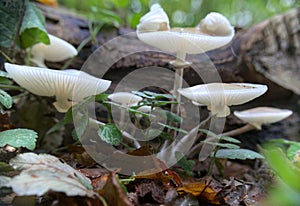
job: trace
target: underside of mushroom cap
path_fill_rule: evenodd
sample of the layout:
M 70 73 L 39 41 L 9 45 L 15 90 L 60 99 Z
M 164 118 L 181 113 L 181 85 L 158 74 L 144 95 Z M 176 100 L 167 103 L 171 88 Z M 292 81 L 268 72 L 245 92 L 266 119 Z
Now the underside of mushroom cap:
M 43 68 L 34 67 L 17 65 L 13 64 L 5 63 L 5 69 L 10 75 L 18 84 L 32 93 L 41 96 L 56 96 L 57 101 L 57 105 L 66 105 L 66 101 L 80 101 L 84 98 L 88 96 L 95 95 L 101 93 L 105 91 L 110 87 L 111 81 L 100 79 L 92 76 L 84 72 L 75 70 L 55 70 Z
M 207 51 L 212 50 L 225 45 L 231 41 L 232 36 L 221 36 L 219 37 L 206 35 L 202 34 L 202 35 L 195 33 L 189 33 L 182 29 L 182 31 L 173 30 L 167 31 L 148 32 L 142 33 L 137 33 L 139 39 L 142 41 L 163 51 L 170 52 L 169 53 L 182 51 L 186 53 L 193 54 L 202 53 Z
M 242 111 L 234 111 L 234 115 L 238 117 L 240 119 L 252 125 L 258 129 L 261 129 L 262 124 L 274 123 L 282 120 L 286 118 L 292 114 L 293 113 L 291 110 L 275 108 L 271 107 L 257 107 L 255 108 L 254 108 Z
M 154 29 L 153 24 L 161 25 L 161 22 L 165 22 L 169 23 L 168 17 L 160 6 L 156 5 L 157 6 L 152 6 L 156 9 L 151 8 L 150 12 L 148 13 L 140 19 L 140 23 L 137 28 L 137 35 L 140 40 L 150 45 L 160 49 L 167 52 L 175 52 L 188 53 L 192 54 L 201 53 L 221 47 L 230 42 L 234 35 L 234 28 L 230 24 L 226 17 L 218 13 L 214 12 L 207 15 L 201 22 L 198 27 L 192 28 L 175 28 L 169 29 L 169 26 L 163 29 Z M 160 24 L 156 23 L 160 21 Z M 148 26 L 148 29 L 145 27 Z
M 208 109 L 218 116 L 225 116 L 229 115 L 229 110 L 228 106 L 242 104 L 247 102 L 261 95 L 267 91 L 267 86 L 263 85 L 256 84 L 242 83 L 211 83 L 207 84 L 203 84 L 191 87 L 177 90 L 179 93 L 199 105 L 204 105 L 208 106 Z

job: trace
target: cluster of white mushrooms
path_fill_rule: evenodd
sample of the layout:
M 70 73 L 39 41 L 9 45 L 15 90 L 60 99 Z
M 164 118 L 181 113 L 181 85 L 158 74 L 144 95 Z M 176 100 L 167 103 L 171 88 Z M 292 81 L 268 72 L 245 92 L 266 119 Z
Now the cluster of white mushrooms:
M 234 35 L 234 29 L 226 17 L 221 14 L 214 12 L 209 13 L 195 28 L 170 28 L 168 16 L 159 4 L 153 4 L 149 12 L 140 19 L 140 23 L 137 27 L 137 35 L 140 40 L 163 51 L 171 53 L 176 53 L 176 60 L 169 63 L 174 65 L 176 73 L 174 83 L 174 95 L 179 103 L 180 101 L 180 94 L 192 101 L 196 106 L 206 106 L 211 113 L 217 117 L 227 117 L 230 113 L 229 106 L 243 104 L 256 98 L 264 94 L 269 89 L 265 85 L 246 83 L 216 83 L 202 84 L 187 88 L 182 88 L 183 69 L 191 63 L 185 61 L 186 54 L 193 54 L 202 53 L 225 45 L 231 41 Z M 244 128 L 241 128 L 226 134 L 236 135 L 242 132 L 248 131 L 252 129 L 261 129 L 261 125 L 265 123 L 273 123 L 281 120 L 291 115 L 293 111 L 267 107 L 261 107 L 239 112 L 235 111 L 234 115 L 248 123 Z M 175 112 L 179 112 L 177 107 Z
M 140 19 L 140 23 L 137 27 L 137 35 L 140 40 L 148 44 L 170 53 L 176 53 L 176 60 L 171 62 L 175 69 L 176 73 L 174 83 L 174 95 L 179 103 L 181 94 L 190 100 L 197 106 L 206 106 L 212 115 L 219 117 L 227 117 L 230 113 L 229 106 L 243 104 L 264 94 L 267 90 L 267 86 L 263 85 L 246 83 L 216 83 L 202 84 L 187 88 L 182 88 L 183 69 L 191 63 L 186 62 L 186 54 L 193 54 L 202 53 L 225 45 L 231 41 L 235 33 L 233 27 L 225 16 L 215 12 L 210 13 L 194 28 L 170 28 L 168 16 L 159 4 L 153 4 L 149 12 Z M 5 63 L 5 69 L 14 80 L 21 86 L 36 95 L 43 96 L 55 96 L 57 101 L 53 103 L 55 107 L 59 112 L 66 112 L 70 107 L 88 96 L 95 95 L 104 92 L 110 87 L 111 81 L 97 78 L 81 71 L 73 70 L 55 70 L 46 68 L 44 61 L 62 61 L 77 55 L 76 49 L 70 44 L 54 36 L 49 35 L 50 41 L 50 45 L 38 44 L 31 48 L 32 57 L 30 61 L 40 67 L 24 66 Z M 235 135 L 242 131 L 247 131 L 250 129 L 260 129 L 262 124 L 267 123 L 272 123 L 284 119 L 293 113 L 289 110 L 283 110 L 267 107 L 261 107 L 239 112 L 234 112 L 234 115 L 248 123 L 248 127 L 238 131 L 233 131 L 227 134 Z M 109 95 L 109 99 L 120 104 L 124 107 L 129 107 L 137 105 L 143 98 L 129 93 L 122 92 Z M 144 112 L 149 112 L 151 107 L 144 106 L 139 109 Z

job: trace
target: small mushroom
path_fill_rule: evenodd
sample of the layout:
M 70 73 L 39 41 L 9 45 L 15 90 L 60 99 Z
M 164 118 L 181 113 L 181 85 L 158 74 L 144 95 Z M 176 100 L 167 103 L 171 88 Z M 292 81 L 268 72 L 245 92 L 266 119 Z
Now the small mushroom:
M 255 127 L 256 129 L 261 130 L 261 126 L 264 124 L 273 123 L 280 121 L 286 118 L 292 114 L 293 113 L 291 110 L 285 109 L 281 109 L 270 107 L 258 107 L 254 108 L 242 111 L 234 111 L 234 115 L 240 119 Z
M 179 89 L 178 92 L 182 95 L 189 99 L 198 106 L 201 106 L 205 105 L 211 111 L 212 115 L 216 115 L 218 117 L 225 117 L 229 115 L 230 111 L 229 106 L 242 104 L 254 99 L 263 94 L 267 91 L 267 86 L 258 84 L 242 83 L 210 83 L 208 84 L 202 84 L 187 88 Z
M 111 81 L 107 80 L 100 79 L 90 75 L 84 72 L 75 70 L 55 70 L 44 68 L 16 65 L 15 64 L 5 63 L 5 69 L 9 74 L 18 84 L 32 93 L 36 95 L 43 96 L 55 96 L 57 101 L 53 103 L 56 109 L 60 112 L 65 112 L 74 104 L 82 100 L 86 97 L 104 92 L 110 87 Z
M 263 124 L 274 123 L 282 120 L 286 118 L 292 114 L 293 113 L 291 110 L 274 108 L 272 107 L 258 107 L 254 108 L 242 111 L 235 111 L 234 114 L 236 116 L 240 119 L 246 122 L 247 124 L 242 127 L 223 133 L 222 135 L 227 136 L 234 136 L 242 134 L 255 129 L 260 130 Z
M 137 103 L 141 101 L 143 98 L 134 94 L 127 92 L 119 92 L 108 95 L 110 96 L 107 97 L 114 102 L 121 104 L 122 106 L 129 107 L 137 105 Z
M 31 49 L 31 54 L 32 56 L 30 60 L 35 64 L 40 67 L 47 67 L 44 63 L 45 60 L 51 62 L 59 62 L 67 59 L 77 55 L 77 51 L 76 48 L 69 43 L 59 38 L 49 34 L 48 35 L 50 39 L 50 44 L 46 45 L 42 43 L 35 44 Z

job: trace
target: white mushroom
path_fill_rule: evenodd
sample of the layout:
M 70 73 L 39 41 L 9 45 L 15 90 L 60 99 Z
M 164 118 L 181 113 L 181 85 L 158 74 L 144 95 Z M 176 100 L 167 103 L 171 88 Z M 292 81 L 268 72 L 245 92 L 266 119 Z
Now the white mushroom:
M 285 109 L 281 109 L 270 107 L 258 107 L 254 108 L 242 111 L 234 111 L 234 115 L 240 119 L 255 127 L 256 129 L 260 130 L 262 125 L 265 124 L 274 123 L 282 120 L 286 118 L 292 114 L 293 113 L 291 110 Z
M 166 14 L 159 4 L 154 4 L 151 8 L 149 13 L 148 13 L 140 19 L 140 23 L 137 27 L 137 35 L 140 40 L 148 44 L 167 52 L 176 52 L 179 59 L 178 61 L 185 61 L 185 55 L 188 53 L 193 54 L 200 53 L 220 47 L 230 42 L 234 35 L 234 28 L 230 24 L 226 17 L 221 14 L 214 12 L 208 14 L 200 23 L 196 28 L 169 28 L 169 20 Z
M 73 104 L 82 100 L 86 97 L 104 92 L 110 87 L 111 81 L 100 79 L 90 75 L 84 72 L 75 70 L 54 70 L 50 69 L 26 66 L 17 65 L 13 64 L 5 63 L 5 69 L 9 74 L 18 84 L 32 93 L 36 95 L 43 96 L 55 96 L 57 101 L 53 103 L 56 109 L 60 112 L 66 112 Z
M 176 53 L 176 60 L 169 63 L 175 66 L 176 72 L 173 91 L 177 101 L 180 103 L 180 94 L 176 91 L 182 87 L 183 69 L 191 63 L 185 61 L 187 53 L 192 54 L 202 53 L 223 46 L 231 41 L 234 35 L 234 29 L 226 17 L 221 14 L 214 12 L 208 14 L 200 23 L 196 28 L 170 28 L 168 16 L 158 3 L 151 6 L 150 11 L 140 19 L 140 22 L 137 26 L 137 35 L 140 40 L 163 51 L 171 53 Z M 177 105 L 172 105 L 171 111 L 179 115 L 179 104 Z
M 134 94 L 127 92 L 119 92 L 108 95 L 110 96 L 107 97 L 114 102 L 121 104 L 122 106 L 129 107 L 137 105 L 137 103 L 141 101 L 143 98 Z
M 218 117 L 224 117 L 229 116 L 230 112 L 229 106 L 233 105 L 237 105 L 245 103 L 263 94 L 267 91 L 267 86 L 263 85 L 246 83 L 210 83 L 208 84 L 204 84 L 178 90 L 179 93 L 192 101 L 199 106 L 200 105 L 206 105 L 209 111 L 211 111 L 212 115 L 216 115 Z
M 40 67 L 46 67 L 44 63 L 45 60 L 51 62 L 59 62 L 67 59 L 77 55 L 77 50 L 69 43 L 59 38 L 49 34 L 48 35 L 50 39 L 50 44 L 46 45 L 42 43 L 35 44 L 31 49 L 31 54 L 32 56 L 30 60 L 35 64 Z

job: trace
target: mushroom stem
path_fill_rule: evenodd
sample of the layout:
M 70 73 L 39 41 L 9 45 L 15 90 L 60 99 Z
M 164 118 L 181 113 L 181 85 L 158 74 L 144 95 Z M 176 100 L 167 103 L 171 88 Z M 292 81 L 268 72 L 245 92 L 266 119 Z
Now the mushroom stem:
M 255 129 L 257 129 L 254 126 L 250 124 L 247 124 L 242 127 L 226 132 L 221 134 L 223 136 L 230 136 L 230 137 L 239 135 Z
M 172 106 L 171 111 L 175 113 L 175 114 L 179 114 L 179 105 L 181 101 L 181 96 L 179 92 L 177 90 L 181 88 L 182 88 L 182 83 L 183 71 L 183 67 L 182 69 L 176 68 L 175 73 L 174 85 L 173 90 L 173 95 L 175 96 L 176 100 L 179 103 L 177 104 L 172 104 Z
M 186 55 L 186 53 L 182 51 L 178 51 L 176 55 L 176 59 L 175 61 L 171 61 L 170 64 L 174 66 L 175 70 L 175 76 L 173 90 L 173 94 L 175 97 L 178 104 L 174 105 L 174 103 L 171 107 L 171 111 L 178 115 L 179 113 L 179 105 L 181 101 L 181 94 L 177 90 L 182 88 L 183 80 L 183 76 L 184 68 L 190 65 L 190 63 L 185 61 Z

